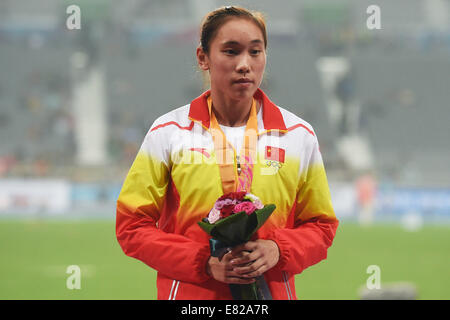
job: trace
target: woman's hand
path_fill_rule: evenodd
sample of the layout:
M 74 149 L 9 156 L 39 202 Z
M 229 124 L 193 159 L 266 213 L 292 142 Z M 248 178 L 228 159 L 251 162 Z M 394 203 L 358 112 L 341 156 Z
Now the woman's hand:
M 207 264 L 207 273 L 215 279 L 224 283 L 245 284 L 253 283 L 257 277 L 263 274 L 277 264 L 279 259 L 279 249 L 275 241 L 259 239 L 255 241 L 250 241 L 234 248 L 220 259 L 215 257 L 210 257 Z
M 233 271 L 242 278 L 255 278 L 260 276 L 273 267 L 278 263 L 280 255 L 278 245 L 273 240 L 267 240 L 259 239 L 255 241 L 250 241 L 242 245 L 236 247 L 230 252 L 233 257 L 230 263 L 233 267 Z M 248 255 L 243 253 L 248 252 Z
M 206 270 L 208 274 L 218 281 L 230 284 L 249 284 L 255 282 L 254 278 L 242 277 L 237 273 L 233 270 L 234 268 L 230 261 L 237 256 L 233 256 L 230 251 L 220 259 L 216 257 L 210 257 L 207 263 Z M 241 255 L 242 256 L 248 255 L 248 253 L 242 252 Z

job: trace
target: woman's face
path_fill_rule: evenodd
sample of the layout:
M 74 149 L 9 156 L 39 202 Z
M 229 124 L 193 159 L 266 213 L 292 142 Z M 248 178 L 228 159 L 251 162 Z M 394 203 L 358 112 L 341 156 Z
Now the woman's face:
M 248 19 L 238 18 L 232 18 L 220 27 L 210 44 L 209 54 L 204 54 L 200 48 L 197 52 L 200 67 L 204 70 L 209 70 L 211 82 L 211 89 L 234 100 L 250 99 L 260 85 L 263 77 L 266 63 L 266 55 L 264 45 L 264 40 L 262 32 L 256 24 Z

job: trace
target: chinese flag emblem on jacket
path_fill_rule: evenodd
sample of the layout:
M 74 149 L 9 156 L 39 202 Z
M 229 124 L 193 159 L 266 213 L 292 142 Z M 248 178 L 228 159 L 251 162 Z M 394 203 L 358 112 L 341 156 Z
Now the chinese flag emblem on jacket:
M 265 159 L 277 161 L 283 163 L 285 162 L 285 150 L 281 148 L 270 146 L 266 146 L 265 151 Z

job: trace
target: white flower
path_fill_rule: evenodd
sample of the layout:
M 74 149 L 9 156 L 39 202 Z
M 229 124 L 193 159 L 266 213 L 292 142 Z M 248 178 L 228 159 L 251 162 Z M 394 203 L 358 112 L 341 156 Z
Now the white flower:
M 220 219 L 220 211 L 214 208 L 213 208 L 208 215 L 208 219 L 209 223 L 213 224 L 214 223 Z
M 246 198 L 252 201 L 252 202 L 259 201 L 261 200 L 255 195 L 250 193 L 247 193 L 244 198 Z

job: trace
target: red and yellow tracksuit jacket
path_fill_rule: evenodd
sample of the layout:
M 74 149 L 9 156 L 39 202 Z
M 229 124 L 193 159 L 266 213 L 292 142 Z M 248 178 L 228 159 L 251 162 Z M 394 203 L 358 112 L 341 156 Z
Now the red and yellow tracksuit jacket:
M 149 131 L 126 178 L 117 202 L 116 233 L 118 241 L 126 254 L 143 262 L 158 272 L 157 279 L 157 299 L 232 299 L 228 285 L 217 281 L 206 274 L 206 264 L 210 256 L 209 237 L 196 223 L 206 217 L 215 202 L 224 192 L 210 128 L 210 110 L 207 103 L 208 91 L 187 105 L 169 112 L 156 120 Z M 257 159 L 254 163 L 252 184 L 249 192 L 259 197 L 264 204 L 276 204 L 276 209 L 269 219 L 257 233 L 258 238 L 275 240 L 280 250 L 280 258 L 278 264 L 264 274 L 274 299 L 296 299 L 294 275 L 326 258 L 328 248 L 332 243 L 338 224 L 332 205 L 326 176 L 316 134 L 309 124 L 292 113 L 272 103 L 262 90 L 258 89 L 254 97 L 262 107 L 257 119 Z

